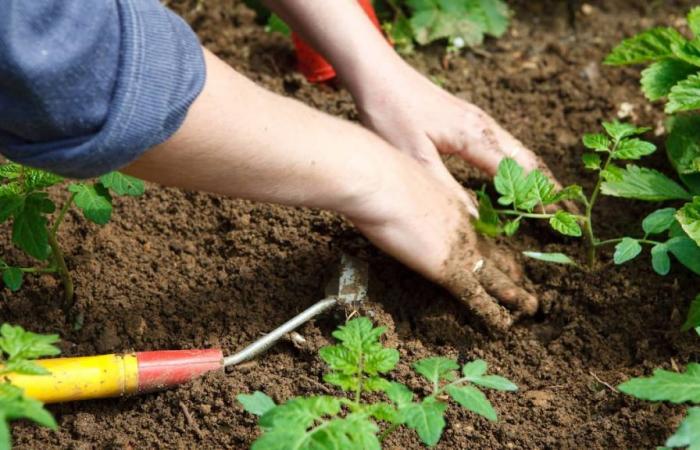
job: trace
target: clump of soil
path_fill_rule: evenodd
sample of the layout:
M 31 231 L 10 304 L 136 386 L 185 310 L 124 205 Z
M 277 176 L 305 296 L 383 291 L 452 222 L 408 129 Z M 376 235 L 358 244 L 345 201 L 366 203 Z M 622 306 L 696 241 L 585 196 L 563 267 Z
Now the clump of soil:
M 69 265 L 76 278 L 78 308 L 85 318 L 83 329 L 73 330 L 60 308 L 61 291 L 52 277 L 32 278 L 19 294 L 2 293 L 2 320 L 20 324 L 32 330 L 61 333 L 64 355 L 86 355 L 104 352 L 220 346 L 231 353 L 321 298 L 325 269 L 343 250 L 369 260 L 372 270 L 372 298 L 363 312 L 389 328 L 389 342 L 399 349 L 402 359 L 395 378 L 417 388 L 421 383 L 410 370 L 410 362 L 429 355 L 487 359 L 493 371 L 513 379 L 522 389 L 517 394 L 489 393 L 501 416 L 495 425 L 457 408 L 449 410 L 444 436 L 437 448 L 652 448 L 664 441 L 679 421 L 683 408 L 638 402 L 606 387 L 659 367 L 700 359 L 698 338 L 678 331 L 697 283 L 679 267 L 666 277 L 657 277 L 645 260 L 588 274 L 525 260 L 526 272 L 547 308 L 533 319 L 520 322 L 504 338 L 492 338 L 448 294 L 375 250 L 338 216 L 324 212 L 260 204 L 151 186 L 143 199 L 120 199 L 113 223 L 100 228 L 71 215 L 61 233 Z M 579 135 L 597 128 L 599 120 L 614 118 L 624 102 L 632 105 L 631 120 L 656 126 L 663 116 L 639 94 L 637 69 L 604 68 L 599 62 L 616 41 L 651 25 L 676 23 L 691 5 L 689 0 L 665 4 L 628 0 L 594 1 L 572 18 L 566 1 L 515 1 L 516 15 L 508 35 L 473 52 L 446 60 L 440 47 L 425 49 L 408 60 L 456 94 L 484 108 L 544 158 L 563 182 L 578 182 L 590 187 L 590 177 L 581 169 Z M 18 448 L 244 448 L 257 437 L 256 421 L 235 402 L 235 394 L 260 389 L 280 401 L 295 395 L 318 393 L 324 368 L 314 351 L 330 342 L 330 332 L 345 317 L 329 315 L 299 329 L 309 342 L 304 349 L 282 342 L 257 361 L 226 374 L 212 375 L 179 389 L 133 398 L 50 406 L 61 426 L 57 433 L 20 423 L 13 428 Z M 308 85 L 294 70 L 293 52 L 286 38 L 265 33 L 241 2 L 183 0 L 170 2 L 196 29 L 204 44 L 243 73 L 276 92 L 295 97 L 328 113 L 356 119 L 351 97 L 342 90 Z M 640 218 L 655 205 L 602 199 L 597 218 L 602 236 L 638 232 Z M 533 249 L 577 251 L 579 245 L 532 224 L 506 245 L 514 250 Z M 467 187 L 480 187 L 487 179 L 453 159 L 450 168 Z M 420 444 L 412 431 L 400 431 L 389 440 L 387 448 L 416 448 Z M 186 421 L 183 406 L 193 418 L 199 431 Z M 659 154 L 653 161 L 661 167 L 665 159 Z M 9 238 L 1 251 L 10 252 Z

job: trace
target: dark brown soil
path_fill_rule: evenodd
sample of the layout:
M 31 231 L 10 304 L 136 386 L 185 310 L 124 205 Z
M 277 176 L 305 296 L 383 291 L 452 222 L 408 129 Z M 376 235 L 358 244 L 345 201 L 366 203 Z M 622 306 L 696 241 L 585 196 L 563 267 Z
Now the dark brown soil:
M 454 408 L 449 410 L 447 427 L 438 448 L 654 448 L 672 432 L 684 408 L 638 402 L 607 387 L 660 366 L 682 365 L 700 358 L 698 338 L 678 331 L 698 281 L 677 267 L 668 277 L 656 277 L 646 259 L 588 274 L 525 260 L 527 273 L 546 308 L 537 318 L 520 323 L 504 338 L 489 337 L 450 296 L 374 249 L 341 219 L 329 213 L 258 204 L 151 186 L 144 198 L 119 200 L 114 222 L 102 228 L 87 224 L 72 213 L 61 233 L 70 266 L 76 276 L 78 307 L 85 317 L 83 329 L 73 330 L 60 309 L 60 288 L 52 277 L 33 278 L 19 294 L 2 293 L 0 318 L 38 331 L 61 333 L 64 355 L 77 355 L 138 350 L 221 346 L 231 353 L 321 297 L 325 267 L 344 250 L 364 257 L 371 263 L 373 294 L 364 312 L 389 328 L 389 343 L 400 349 L 402 360 L 394 376 L 416 388 L 421 383 L 409 370 L 409 363 L 429 355 L 487 359 L 493 370 L 514 380 L 522 388 L 518 394 L 488 394 L 501 414 L 496 425 Z M 565 2 L 557 0 L 529 2 L 522 0 L 515 5 L 517 14 L 508 36 L 486 44 L 481 50 L 450 59 L 445 69 L 440 48 L 426 49 L 409 60 L 450 90 L 485 108 L 546 160 L 564 182 L 590 183 L 578 160 L 578 136 L 596 128 L 599 120 L 614 117 L 624 101 L 634 106 L 632 117 L 640 123 L 655 125 L 662 116 L 639 95 L 637 69 L 604 68 L 599 62 L 615 41 L 652 24 L 676 23 L 692 1 L 594 1 L 589 15 L 578 11 L 572 24 Z M 226 375 L 213 375 L 176 390 L 127 399 L 84 402 L 51 407 L 61 426 L 57 433 L 20 423 L 13 428 L 18 448 L 245 448 L 257 436 L 256 421 L 235 402 L 235 394 L 260 389 L 280 401 L 292 396 L 323 392 L 320 383 L 324 368 L 313 352 L 329 342 L 330 332 L 344 317 L 329 315 L 301 328 L 309 348 L 280 343 L 257 361 Z M 357 116 L 348 93 L 309 85 L 293 69 L 291 46 L 284 37 L 266 34 L 240 2 L 182 0 L 170 3 L 187 18 L 210 49 L 259 83 L 328 112 L 353 119 Z M 639 219 L 656 205 L 624 203 L 603 198 L 597 218 L 603 236 L 637 232 Z M 537 226 L 526 226 L 518 238 L 504 244 L 515 248 L 579 251 L 576 241 L 564 240 Z M 479 187 L 486 180 L 457 161 L 449 162 L 455 174 L 469 187 Z M 389 440 L 387 448 L 416 448 L 420 445 L 412 431 L 400 431 Z M 201 431 L 201 437 L 186 420 L 180 402 L 186 406 Z M 661 167 L 665 158 L 659 154 L 653 162 Z M 9 237 L 1 250 L 9 252 Z

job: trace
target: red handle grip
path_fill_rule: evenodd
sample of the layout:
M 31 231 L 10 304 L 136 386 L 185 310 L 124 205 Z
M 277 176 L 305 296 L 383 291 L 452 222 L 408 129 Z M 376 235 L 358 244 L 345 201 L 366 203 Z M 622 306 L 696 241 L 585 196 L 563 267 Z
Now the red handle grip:
M 140 352 L 136 353 L 138 369 L 138 393 L 170 388 L 189 381 L 211 371 L 223 370 L 223 352 L 219 349 L 206 349 L 204 350 L 175 350 Z

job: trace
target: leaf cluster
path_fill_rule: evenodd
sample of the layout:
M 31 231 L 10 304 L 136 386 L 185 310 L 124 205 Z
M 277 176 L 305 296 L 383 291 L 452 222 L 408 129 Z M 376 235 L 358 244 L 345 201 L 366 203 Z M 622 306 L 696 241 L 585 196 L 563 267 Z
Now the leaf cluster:
M 27 331 L 20 326 L 15 326 L 5 323 L 0 326 L 0 349 L 2 357 L 2 366 L 0 366 L 0 375 L 15 373 L 27 375 L 41 375 L 50 373 L 45 369 L 31 360 L 46 356 L 54 356 L 59 354 L 60 350 L 54 345 L 59 339 L 58 334 L 42 335 Z M 0 449 L 11 449 L 11 436 L 9 422 L 20 419 L 27 419 L 52 429 L 58 428 L 56 422 L 40 401 L 26 397 L 21 389 L 6 381 L 0 383 Z
M 700 405 L 700 364 L 692 363 L 687 366 L 686 372 L 682 373 L 673 372 L 661 369 L 656 369 L 651 377 L 643 378 L 633 378 L 617 386 L 621 391 L 627 394 L 643 400 L 656 401 L 667 401 L 673 403 L 684 403 L 688 402 Z M 665 445 L 672 448 L 687 447 L 692 450 L 700 448 L 700 407 L 693 407 L 688 410 L 688 414 L 682 422 L 675 434 L 666 441 Z
M 498 418 L 494 408 L 479 388 L 513 391 L 518 389 L 513 383 L 503 377 L 487 374 L 487 363 L 480 359 L 461 366 L 452 359 L 440 357 L 426 358 L 415 363 L 412 368 L 428 382 L 431 394 L 415 401 L 415 393 L 403 384 L 388 380 L 384 375 L 394 369 L 399 360 L 398 351 L 381 345 L 380 338 L 385 331 L 385 327 L 374 327 L 368 318 L 359 318 L 350 321 L 333 333 L 339 344 L 322 348 L 319 353 L 330 369 L 323 379 L 346 392 L 347 396 L 318 396 L 293 398 L 279 405 L 262 392 L 257 391 L 252 394 L 242 394 L 237 397 L 247 411 L 260 416 L 259 423 L 264 433 L 252 446 L 254 450 L 336 448 L 341 449 L 380 449 L 383 438 L 400 426 L 406 426 L 416 431 L 424 444 L 431 446 L 438 442 L 445 426 L 444 415 L 450 399 L 465 408 L 494 421 Z M 367 401 L 368 393 L 374 393 L 372 400 L 378 399 L 376 393 L 384 393 L 386 401 Z M 385 431 L 379 436 L 381 423 Z

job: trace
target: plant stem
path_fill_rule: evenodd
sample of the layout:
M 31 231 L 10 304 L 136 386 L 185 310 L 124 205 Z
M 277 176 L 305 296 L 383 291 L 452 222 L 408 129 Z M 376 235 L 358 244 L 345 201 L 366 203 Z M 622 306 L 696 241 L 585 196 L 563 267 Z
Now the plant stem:
M 361 400 L 363 376 L 364 356 L 361 352 L 358 363 L 359 372 L 358 370 L 358 383 L 355 394 L 355 401 L 359 406 Z
M 60 210 L 58 215 L 51 228 L 50 233 L 56 235 L 57 231 L 65 216 L 68 210 L 72 205 L 77 193 L 72 193 L 72 194 Z
M 593 190 L 589 201 L 585 202 L 586 208 L 584 222 L 584 227 L 587 244 L 587 263 L 590 268 L 594 268 L 596 261 L 596 239 L 593 227 L 592 218 L 592 211 L 599 194 L 603 180 L 602 173 L 607 170 L 612 159 L 612 155 L 618 147 L 619 142 L 615 142 L 614 147 L 609 151 L 605 162 L 602 168 L 598 173 L 598 178 L 595 186 Z
M 68 270 L 62 250 L 59 245 L 57 239 L 57 232 L 60 225 L 63 221 L 68 210 L 71 206 L 77 194 L 73 193 L 62 207 L 56 219 L 51 227 L 48 238 L 54 261 L 54 266 L 57 272 L 60 277 L 64 287 L 64 307 L 69 308 L 73 306 L 74 288 L 72 277 Z
M 524 218 L 541 219 L 548 219 L 554 216 L 554 214 L 541 213 L 529 213 L 521 211 L 515 210 L 506 210 L 496 209 L 495 212 L 500 214 L 507 215 L 514 215 L 519 216 Z

